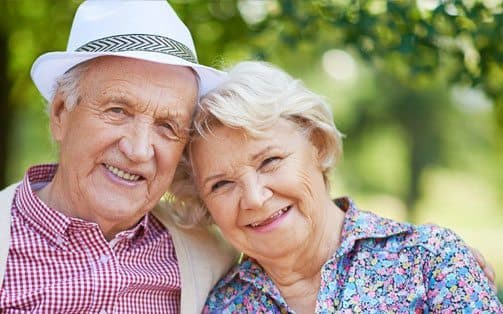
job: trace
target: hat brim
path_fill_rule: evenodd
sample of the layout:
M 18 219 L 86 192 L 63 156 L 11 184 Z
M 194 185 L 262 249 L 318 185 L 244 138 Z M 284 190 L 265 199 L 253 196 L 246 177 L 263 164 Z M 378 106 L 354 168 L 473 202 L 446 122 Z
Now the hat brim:
M 36 86 L 45 99 L 50 102 L 52 100 L 55 89 L 56 79 L 70 69 L 83 62 L 102 56 L 117 56 L 138 59 L 157 63 L 184 66 L 190 67 L 196 71 L 199 77 L 199 96 L 202 96 L 217 86 L 226 77 L 226 73 L 210 67 L 190 62 L 178 57 L 154 52 L 140 51 L 127 51 L 123 52 L 50 52 L 42 55 L 35 60 L 31 69 L 31 76 Z

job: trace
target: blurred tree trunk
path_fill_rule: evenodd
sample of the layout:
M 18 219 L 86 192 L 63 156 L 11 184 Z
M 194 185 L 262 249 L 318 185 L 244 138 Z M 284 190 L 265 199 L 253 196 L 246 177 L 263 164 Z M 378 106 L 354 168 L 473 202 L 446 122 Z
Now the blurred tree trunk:
M 9 79 L 8 70 L 9 53 L 8 44 L 8 25 L 4 18 L 0 25 L 0 188 L 3 188 L 6 184 L 6 173 L 8 149 L 9 129 L 10 121 L 12 120 L 11 113 L 12 115 L 11 105 L 9 101 L 9 94 L 11 83 Z M 0 5 L 0 10 L 5 12 L 6 6 L 5 2 L 2 1 Z

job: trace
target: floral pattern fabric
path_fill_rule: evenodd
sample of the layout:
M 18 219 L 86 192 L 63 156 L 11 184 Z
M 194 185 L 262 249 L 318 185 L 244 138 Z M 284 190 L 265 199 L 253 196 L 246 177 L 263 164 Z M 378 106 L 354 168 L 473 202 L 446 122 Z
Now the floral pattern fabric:
M 321 272 L 321 284 L 316 303 L 316 313 L 498 313 L 503 313 L 503 307 L 475 259 L 461 239 L 451 231 L 434 225 L 414 225 L 396 222 L 370 213 L 358 210 L 348 198 L 335 199 L 337 206 L 346 212 L 341 241 L 341 245 L 334 254 L 323 266 Z M 207 300 L 203 313 L 295 313 L 288 306 L 273 282 L 256 261 L 247 257 L 243 262 L 231 269 L 229 273 L 217 283 Z

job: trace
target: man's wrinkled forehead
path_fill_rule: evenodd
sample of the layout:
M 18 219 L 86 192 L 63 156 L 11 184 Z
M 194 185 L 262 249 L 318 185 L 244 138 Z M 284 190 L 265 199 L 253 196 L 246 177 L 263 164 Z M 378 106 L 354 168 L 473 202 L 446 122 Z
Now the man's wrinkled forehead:
M 175 65 L 158 64 L 153 62 L 121 57 L 99 57 L 87 62 L 85 71 L 81 77 L 79 86 L 84 97 L 93 96 L 102 99 L 106 98 L 115 102 L 131 105 L 150 106 L 153 102 L 157 104 L 165 104 L 169 107 L 181 109 L 180 105 L 189 106 L 191 110 L 196 106 L 199 82 L 197 73 L 190 67 Z

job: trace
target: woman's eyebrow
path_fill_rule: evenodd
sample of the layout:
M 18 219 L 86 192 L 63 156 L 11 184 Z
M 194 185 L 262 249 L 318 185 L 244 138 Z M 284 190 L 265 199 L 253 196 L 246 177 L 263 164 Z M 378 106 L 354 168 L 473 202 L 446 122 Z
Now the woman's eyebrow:
M 260 157 L 261 157 L 266 154 L 270 151 L 276 148 L 277 147 L 273 145 L 269 145 L 260 151 L 255 154 L 252 155 L 251 160 L 254 161 L 260 159 Z M 203 180 L 203 186 L 204 186 L 210 181 L 221 178 L 225 176 L 223 173 L 216 173 L 218 174 L 211 175 L 207 177 Z
M 212 175 L 207 177 L 203 180 L 203 186 L 204 186 L 210 181 L 224 177 L 224 174 L 214 174 L 216 175 Z
M 255 161 L 275 148 L 277 147 L 273 145 L 269 145 L 257 153 L 253 155 L 252 154 L 251 161 Z

